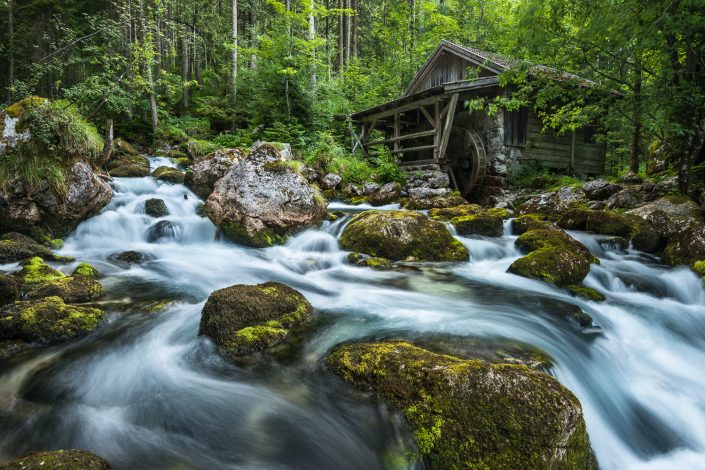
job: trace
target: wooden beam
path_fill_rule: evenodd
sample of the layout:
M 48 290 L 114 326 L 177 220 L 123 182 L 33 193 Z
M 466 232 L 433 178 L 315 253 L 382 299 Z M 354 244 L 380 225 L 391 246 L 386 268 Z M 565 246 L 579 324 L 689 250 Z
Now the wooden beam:
M 434 163 L 434 159 L 426 159 L 424 160 L 417 160 L 411 161 L 401 162 L 397 165 L 404 167 L 402 166 L 408 166 L 426 164 Z
M 575 130 L 573 130 L 572 133 L 571 145 L 570 154 L 570 169 L 571 171 L 575 171 L 575 161 L 576 141 L 576 137 Z
M 400 147 L 399 140 L 400 134 L 399 113 L 396 113 L 394 117 L 394 151 L 398 151 Z
M 452 95 L 450 102 L 447 107 L 447 111 L 445 125 L 443 130 L 443 134 L 441 138 L 440 145 L 438 153 L 438 159 L 437 163 L 444 160 L 445 155 L 447 148 L 451 130 L 459 95 L 457 92 L 456 94 Z
M 436 134 L 436 130 L 435 129 L 431 130 L 423 131 L 415 133 L 400 135 L 398 139 L 396 138 L 378 140 L 364 143 L 365 146 L 373 146 L 394 143 L 395 140 L 401 141 L 410 139 L 426 137 L 431 136 Z
M 438 152 L 440 147 L 441 135 L 442 131 L 441 120 L 440 99 L 437 99 L 434 104 L 434 113 L 435 119 L 437 124 L 435 129 L 437 134 L 434 137 L 434 144 L 436 145 L 436 149 L 434 151 L 433 158 L 434 162 L 438 161 Z
M 389 153 L 394 154 L 407 153 L 416 152 L 424 150 L 434 149 L 437 147 L 434 145 L 424 145 L 426 146 L 421 146 L 410 148 L 401 148 L 397 150 L 393 150 Z M 381 155 L 381 152 L 377 152 L 373 153 L 370 153 L 369 156 L 372 157 Z
M 426 118 L 432 126 L 435 129 L 437 125 L 436 121 L 426 109 L 425 106 L 420 106 L 419 108 L 421 112 Z
M 366 121 L 370 121 L 392 116 L 397 113 L 402 113 L 419 108 L 419 106 L 430 104 L 434 102 L 438 98 L 432 97 L 418 101 L 392 108 L 387 110 L 381 111 L 366 117 L 362 120 Z

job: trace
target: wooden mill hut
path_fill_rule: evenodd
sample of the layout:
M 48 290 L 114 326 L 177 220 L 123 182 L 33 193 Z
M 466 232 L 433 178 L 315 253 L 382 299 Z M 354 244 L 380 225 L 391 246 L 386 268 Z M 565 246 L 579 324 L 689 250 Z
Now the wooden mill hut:
M 602 174 L 604 166 L 606 146 L 594 140 L 595 127 L 591 126 L 561 135 L 542 131 L 543 126 L 538 115 L 529 107 L 510 112 L 499 112 L 492 115 L 483 110 L 469 111 L 465 105 L 466 100 L 481 97 L 491 98 L 508 92 L 500 84 L 500 74 L 520 62 L 488 52 L 463 46 L 443 40 L 418 72 L 401 97 L 352 115 L 352 120 L 361 126 L 361 133 L 358 141 L 366 155 L 376 155 L 382 145 L 390 147 L 393 154 L 399 155 L 402 165 L 436 164 L 449 173 L 451 183 L 466 196 L 480 187 L 488 174 L 494 182 L 509 175 L 525 164 L 539 165 L 543 168 L 561 170 L 584 176 Z M 580 86 L 594 86 L 594 83 L 567 73 L 533 65 L 565 79 L 577 79 Z

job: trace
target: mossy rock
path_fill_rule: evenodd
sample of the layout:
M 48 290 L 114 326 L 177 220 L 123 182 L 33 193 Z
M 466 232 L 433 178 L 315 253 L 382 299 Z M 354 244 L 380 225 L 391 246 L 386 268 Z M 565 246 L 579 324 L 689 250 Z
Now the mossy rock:
M 65 450 L 38 452 L 27 455 L 27 456 L 15 459 L 1 466 L 2 470 L 110 470 L 112 467 L 108 461 L 88 451 L 75 449 Z
M 669 236 L 667 244 L 663 252 L 663 261 L 671 266 L 682 265 L 692 265 L 700 261 L 705 259 L 705 225 L 697 223 L 673 235 Z
M 701 260 L 696 262 L 691 265 L 691 269 L 697 274 L 700 276 L 705 277 L 705 260 Z
M 67 304 L 59 297 L 47 297 L 40 300 L 31 300 L 16 302 L 0 309 L 0 339 L 18 339 L 29 341 L 50 342 L 70 339 L 96 329 L 103 317 L 103 312 L 95 308 L 81 307 Z
M 57 255 L 44 245 L 38 243 L 28 236 L 13 232 L 10 232 L 0 237 L 0 264 L 15 262 L 34 257 L 40 257 L 46 260 L 64 262 L 71 260 L 70 258 Z
M 577 284 L 573 285 L 568 285 L 567 288 L 572 294 L 583 299 L 593 301 L 602 301 L 606 300 L 605 296 L 595 289 L 585 286 L 581 284 Z
M 120 138 L 116 138 L 113 142 L 113 146 L 115 155 L 128 155 L 132 156 L 139 155 L 139 151 L 131 144 Z
M 464 245 L 454 238 L 443 223 L 431 220 L 422 214 L 411 211 L 366 211 L 354 217 L 346 227 L 340 239 L 340 246 L 346 250 L 364 253 L 376 258 L 384 258 L 394 261 L 406 260 L 411 261 L 467 261 L 470 255 Z
M 114 177 L 142 177 L 149 176 L 149 161 L 147 158 L 140 155 L 129 155 L 114 159 L 111 159 L 106 166 L 109 171 L 109 174 Z
M 454 195 L 446 195 L 444 196 L 439 196 L 423 199 L 416 199 L 410 198 L 403 201 L 402 207 L 411 210 L 425 210 L 443 208 L 461 206 L 468 204 L 466 200 L 460 196 Z
M 485 209 L 473 204 L 465 204 L 467 205 L 446 208 L 432 209 L 429 212 L 429 216 L 435 220 L 442 220 L 447 221 L 452 224 L 460 235 L 478 235 L 494 237 L 502 236 L 504 232 L 503 220 L 510 217 L 509 210 L 499 208 Z
M 85 262 L 82 262 L 76 267 L 72 273 L 72 276 L 83 276 L 96 279 L 101 276 L 97 269 L 90 264 Z
M 532 214 L 526 214 L 518 217 L 512 220 L 512 232 L 516 235 L 520 235 L 530 230 L 543 229 L 551 229 L 555 227 L 551 223 L 543 221 L 538 215 Z
M 152 217 L 159 218 L 169 215 L 168 209 L 164 200 L 157 198 L 151 198 L 145 201 L 144 210 L 145 208 L 145 214 Z
M 25 116 L 30 109 L 47 105 L 50 103 L 48 99 L 36 96 L 30 96 L 12 104 L 5 109 L 5 113 L 12 118 L 20 119 Z
M 25 284 L 37 284 L 64 278 L 66 276 L 59 271 L 52 268 L 48 265 L 39 257 L 34 257 L 21 262 L 22 269 L 16 274 Z
M 185 176 L 184 173 L 177 169 L 165 166 L 161 166 L 153 171 L 151 175 L 158 180 L 168 182 L 174 184 L 183 184 Z
M 302 294 L 286 285 L 274 282 L 268 282 L 260 285 L 237 285 L 215 291 L 209 297 L 203 308 L 199 330 L 199 335 L 205 335 L 211 338 L 225 356 L 235 359 L 240 356 L 268 349 L 282 342 L 287 336 L 292 328 L 298 327 L 310 321 L 313 315 L 313 308 Z
M 133 264 L 140 264 L 148 259 L 146 255 L 140 252 L 130 250 L 113 255 L 110 258 L 115 260 L 122 264 L 130 265 Z
M 597 211 L 590 211 L 587 216 L 585 228 L 588 231 L 600 234 L 619 236 L 627 238 L 631 238 L 633 222 L 621 214 L 603 210 Z
M 65 277 L 40 284 L 33 288 L 27 295 L 27 299 L 37 299 L 55 296 L 59 297 L 66 302 L 86 302 L 97 299 L 102 295 L 103 291 L 102 285 L 92 277 L 79 275 Z
M 585 230 L 590 212 L 588 209 L 581 207 L 572 207 L 561 213 L 561 214 L 557 221 L 557 225 L 562 228 L 568 230 Z
M 28 350 L 32 349 L 32 345 L 27 342 L 19 340 L 0 340 L 0 361 L 4 361 L 11 358 L 16 356 Z M 7 468 L 2 465 L 0 465 L 0 469 Z
M 16 277 L 0 273 L 0 307 L 21 299 L 22 295 L 20 281 Z
M 464 360 L 431 352 L 401 341 L 377 343 L 351 344 L 335 349 L 325 361 L 329 369 L 358 388 L 375 392 L 399 409 L 414 432 L 419 455 L 429 469 L 491 468 L 496 469 L 539 468 L 595 469 L 580 404 L 573 394 L 552 377 L 522 365 L 492 364 L 477 360 Z
M 528 278 L 542 280 L 564 286 L 580 283 L 590 271 L 590 264 L 597 261 L 585 246 L 562 231 L 555 229 L 539 229 L 527 231 L 516 240 L 515 245 L 529 254 L 513 262 L 507 271 Z

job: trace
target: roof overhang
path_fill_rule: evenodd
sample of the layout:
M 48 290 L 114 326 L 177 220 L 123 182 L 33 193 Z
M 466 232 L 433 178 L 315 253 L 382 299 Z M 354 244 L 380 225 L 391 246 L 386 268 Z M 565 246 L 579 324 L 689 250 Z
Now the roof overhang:
M 401 98 L 352 114 L 351 119 L 357 122 L 378 119 L 397 113 L 405 112 L 436 101 L 437 99 L 449 96 L 456 93 L 479 91 L 500 86 L 499 76 L 485 78 L 448 83 L 421 91 L 417 93 L 401 97 Z

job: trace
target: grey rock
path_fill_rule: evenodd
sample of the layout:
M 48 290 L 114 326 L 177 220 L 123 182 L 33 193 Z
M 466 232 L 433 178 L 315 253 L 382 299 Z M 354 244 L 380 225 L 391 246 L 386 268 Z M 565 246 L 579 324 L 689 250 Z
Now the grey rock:
M 593 200 L 602 200 L 608 198 L 622 189 L 621 186 L 611 183 L 603 179 L 599 179 L 590 181 L 584 184 L 583 189 L 588 199 Z
M 638 200 L 634 192 L 629 189 L 624 189 L 613 195 L 606 201 L 606 207 L 610 209 L 621 208 L 631 208 L 637 205 Z
M 167 220 L 162 220 L 149 227 L 147 234 L 147 241 L 151 243 L 152 242 L 156 242 L 165 239 L 171 239 L 175 238 L 178 232 L 177 225 Z
M 401 186 L 397 183 L 390 182 L 384 185 L 374 193 L 368 197 L 369 203 L 374 206 L 380 206 L 392 203 L 398 200 L 401 196 Z
M 252 246 L 263 247 L 284 241 L 290 233 L 316 225 L 322 221 L 327 211 L 325 200 L 317 189 L 311 186 L 305 178 L 291 167 L 281 164 L 283 157 L 273 145 L 260 145 L 249 157 L 236 166 L 232 166 L 216 184 L 206 203 L 206 214 L 228 236 L 235 241 Z
M 339 175 L 332 173 L 330 173 L 326 175 L 321 179 L 321 188 L 325 190 L 331 190 L 336 189 L 343 179 Z
M 232 149 L 220 150 L 201 158 L 197 159 L 186 173 L 185 178 L 185 184 L 198 195 L 203 198 L 207 198 L 212 191 L 217 181 L 225 175 L 229 168 L 239 163 L 244 157 L 241 150 L 234 148 Z
M 368 196 L 374 193 L 379 190 L 380 186 L 378 183 L 373 182 L 369 182 L 364 184 L 362 191 L 364 195 Z
M 163 217 L 169 215 L 168 209 L 165 203 L 162 199 L 152 198 L 145 201 L 145 214 L 157 218 Z

